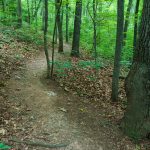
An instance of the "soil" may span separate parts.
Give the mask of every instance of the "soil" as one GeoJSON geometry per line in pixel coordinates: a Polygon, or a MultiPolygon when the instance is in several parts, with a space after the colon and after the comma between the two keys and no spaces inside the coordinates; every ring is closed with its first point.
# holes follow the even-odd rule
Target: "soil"
{"type": "MultiPolygon", "coordinates": [[[[7,84],[8,97],[9,101],[15,104],[15,110],[13,113],[14,118],[21,118],[16,126],[17,130],[21,130],[13,135],[19,139],[29,139],[32,141],[41,141],[54,144],[59,143],[70,143],[66,148],[60,148],[58,149],[72,150],[107,150],[128,149],[128,145],[122,142],[122,147],[117,148],[117,145],[120,146],[119,142],[124,139],[122,135],[118,135],[119,132],[117,126],[115,127],[113,124],[102,118],[100,118],[99,112],[93,112],[94,108],[87,106],[88,111],[80,111],[84,104],[84,109],[86,104],[85,99],[81,100],[82,98],[72,94],[65,91],[54,81],[49,80],[45,78],[44,70],[46,66],[45,57],[41,51],[38,57],[27,61],[26,66],[22,71],[14,72],[11,78],[7,84]]],[[[42,149],[40,148],[27,147],[26,145],[20,145],[16,146],[20,149],[42,149]]]]}
{"type": "MultiPolygon", "coordinates": [[[[5,118],[6,125],[10,121],[12,124],[13,131],[8,134],[1,136],[1,140],[9,145],[13,146],[15,150],[42,150],[47,149],[74,150],[136,150],[136,145],[129,139],[123,135],[119,128],[118,122],[114,122],[103,117],[104,109],[97,108],[93,102],[89,104],[89,100],[83,97],[80,97],[73,93],[68,90],[64,90],[56,81],[45,78],[46,63],[45,59],[44,52],[39,52],[36,56],[31,58],[26,61],[24,66],[20,69],[12,73],[11,78],[7,82],[5,89],[5,93],[10,104],[14,104],[7,109],[10,114],[9,120],[5,118]],[[32,141],[53,144],[67,144],[67,147],[57,148],[46,148],[38,146],[37,147],[10,141],[14,138],[24,141],[28,140],[32,141]]],[[[58,60],[66,54],[57,54],[56,58],[58,60]]]]}

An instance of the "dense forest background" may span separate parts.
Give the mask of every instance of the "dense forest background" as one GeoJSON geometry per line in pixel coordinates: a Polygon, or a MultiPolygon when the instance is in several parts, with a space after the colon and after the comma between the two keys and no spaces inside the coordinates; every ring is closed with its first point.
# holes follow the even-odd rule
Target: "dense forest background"
{"type": "MultiPolygon", "coordinates": [[[[117,5],[116,0],[98,0],[96,5],[96,16],[95,20],[97,28],[97,53],[102,56],[106,58],[113,58],[114,54],[115,46],[116,35],[117,11],[117,5]]],[[[19,30],[23,32],[23,30],[27,37],[29,33],[33,33],[32,35],[34,41],[34,38],[39,36],[43,27],[44,11],[44,1],[38,0],[40,1],[34,0],[22,0],[21,16],[22,22],[22,29],[19,30]]],[[[84,0],[82,2],[82,12],[81,35],[81,47],[91,53],[93,52],[93,6],[92,8],[93,2],[84,0]]],[[[125,11],[124,16],[127,17],[128,24],[125,33],[127,35],[124,40],[125,42],[124,47],[122,53],[122,61],[132,60],[134,32],[134,28],[136,1],[131,1],[125,0],[125,11]]],[[[63,1],[60,16],[63,21],[62,22],[63,38],[67,40],[70,44],[72,41],[74,25],[74,18],[76,2],[75,0],[70,1],[63,1]],[[66,22],[68,22],[67,30],[66,29],[66,22]]],[[[11,0],[7,0],[5,1],[1,0],[1,11],[0,13],[1,21],[7,25],[16,26],[18,18],[18,6],[17,1],[11,0]]],[[[48,16],[48,32],[50,37],[49,40],[51,40],[53,32],[55,20],[56,9],[54,1],[48,1],[49,5],[48,4],[49,9],[48,16]]],[[[140,0],[139,17],[141,16],[142,2],[140,0]]],[[[39,40],[35,42],[40,42],[39,40]]]]}

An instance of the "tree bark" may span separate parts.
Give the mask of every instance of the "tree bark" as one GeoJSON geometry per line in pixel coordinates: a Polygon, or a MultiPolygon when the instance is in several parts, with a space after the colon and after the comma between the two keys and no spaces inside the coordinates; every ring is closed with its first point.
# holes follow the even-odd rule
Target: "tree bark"
{"type": "Polygon", "coordinates": [[[4,13],[5,11],[5,0],[2,0],[2,7],[4,13]]]}
{"type": "MultiPolygon", "coordinates": [[[[35,11],[33,15],[33,20],[37,18],[36,17],[38,13],[42,0],[39,0],[39,2],[35,8],[35,11]]],[[[38,2],[36,2],[36,3],[37,3],[38,2]]],[[[35,1],[36,1],[36,0],[35,0],[35,1]]]]}
{"type": "Polygon", "coordinates": [[[56,30],[57,32],[57,18],[60,12],[59,12],[61,8],[62,4],[62,0],[60,0],[60,2],[56,13],[55,14],[55,21],[54,26],[53,35],[52,48],[52,59],[51,72],[51,79],[53,77],[54,63],[54,57],[55,43],[55,37],[57,33],[56,30]]]}
{"type": "Polygon", "coordinates": [[[140,0],[137,0],[136,3],[135,13],[134,20],[134,39],[133,46],[134,50],[132,51],[135,51],[137,38],[138,28],[138,16],[139,8],[140,0]]]}
{"type": "Polygon", "coordinates": [[[45,15],[44,19],[45,23],[44,24],[44,49],[47,63],[47,78],[50,78],[50,63],[48,50],[47,45],[47,35],[48,21],[48,0],[43,1],[46,3],[44,3],[45,5],[44,4],[45,9],[45,13],[44,17],[45,15]]]}
{"type": "Polygon", "coordinates": [[[31,0],[31,20],[33,23],[33,19],[34,9],[34,0],[31,0]]]}
{"type": "Polygon", "coordinates": [[[130,14],[133,2],[133,0],[129,0],[129,2],[127,8],[125,20],[124,29],[124,35],[123,39],[124,37],[123,42],[123,46],[127,45],[126,44],[126,40],[127,34],[129,23],[130,14]]]}
{"type": "Polygon", "coordinates": [[[58,38],[58,33],[57,20],[56,21],[57,17],[57,12],[58,14],[56,4],[55,6],[55,20],[56,24],[55,35],[55,44],[57,44],[57,38],[58,40],[57,36],[58,38]]]}
{"type": "Polygon", "coordinates": [[[96,0],[93,0],[93,29],[94,33],[93,38],[93,43],[95,58],[95,68],[97,64],[97,19],[96,21],[97,17],[97,7],[96,9],[97,5],[96,7],[97,3],[96,5],[96,0]]]}
{"type": "Polygon", "coordinates": [[[18,28],[21,28],[22,26],[22,4],[21,0],[18,0],[18,28]]]}
{"type": "Polygon", "coordinates": [[[118,99],[118,89],[119,79],[120,65],[121,55],[123,40],[123,34],[124,18],[124,0],[118,0],[117,7],[117,27],[116,42],[115,54],[114,65],[113,75],[112,82],[112,93],[111,98],[113,102],[116,102],[118,99]]]}
{"type": "Polygon", "coordinates": [[[63,34],[62,25],[63,19],[62,21],[61,10],[63,9],[59,9],[60,1],[61,0],[56,0],[56,8],[58,13],[57,17],[57,21],[58,33],[59,43],[58,52],[63,52],[63,34]]]}
{"type": "Polygon", "coordinates": [[[135,53],[132,66],[125,83],[126,91],[128,102],[127,109],[121,125],[123,130],[128,136],[133,138],[136,139],[146,138],[150,133],[150,8],[150,1],[148,0],[144,0],[143,10],[142,14],[142,18],[139,32],[139,36],[136,47],[136,53],[135,53]]]}
{"type": "Polygon", "coordinates": [[[57,28],[58,30],[57,25],[56,23],[55,37],[55,44],[57,44],[58,31],[57,28]]]}
{"type": "Polygon", "coordinates": [[[78,0],[76,3],[75,18],[74,23],[74,27],[73,40],[72,47],[71,56],[78,57],[79,57],[79,50],[80,36],[81,21],[82,9],[82,0],[78,0]]]}
{"type": "Polygon", "coordinates": [[[27,4],[28,14],[28,23],[30,24],[31,23],[30,20],[30,9],[29,0],[27,0],[27,4]]]}
{"type": "Polygon", "coordinates": [[[68,32],[69,28],[69,1],[67,0],[66,3],[66,41],[68,44],[69,40],[69,30],[68,32]]]}
{"type": "Polygon", "coordinates": [[[6,15],[6,11],[5,13],[6,9],[6,1],[4,0],[2,0],[2,7],[3,15],[3,19],[1,19],[5,21],[6,15]]]}
{"type": "Polygon", "coordinates": [[[42,7],[42,29],[44,32],[45,22],[45,18],[44,20],[45,16],[45,13],[44,2],[43,0],[42,7]]]}
{"type": "MultiPolygon", "coordinates": [[[[37,32],[38,21],[37,14],[36,12],[35,19],[36,31],[37,32]]],[[[37,1],[35,0],[35,9],[37,8],[37,1]]],[[[37,10],[35,10],[35,11],[36,11],[37,10]]]]}

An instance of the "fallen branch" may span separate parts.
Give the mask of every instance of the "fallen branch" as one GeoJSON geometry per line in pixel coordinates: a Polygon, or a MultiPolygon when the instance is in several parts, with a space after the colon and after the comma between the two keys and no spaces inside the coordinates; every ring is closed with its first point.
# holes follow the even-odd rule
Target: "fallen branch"
{"type": "Polygon", "coordinates": [[[10,141],[18,143],[26,144],[27,145],[36,146],[48,148],[57,148],[66,147],[70,144],[51,144],[39,142],[28,141],[24,141],[14,138],[13,138],[8,141],[10,141]]]}

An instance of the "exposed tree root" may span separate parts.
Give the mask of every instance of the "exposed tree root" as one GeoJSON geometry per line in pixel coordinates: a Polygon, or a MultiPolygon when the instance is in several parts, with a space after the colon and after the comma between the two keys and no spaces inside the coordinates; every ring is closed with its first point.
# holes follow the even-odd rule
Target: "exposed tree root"
{"type": "Polygon", "coordinates": [[[28,141],[24,141],[14,138],[13,138],[8,141],[10,141],[18,143],[20,143],[32,146],[36,146],[48,148],[57,148],[66,147],[70,144],[51,144],[39,142],[28,141]]]}

